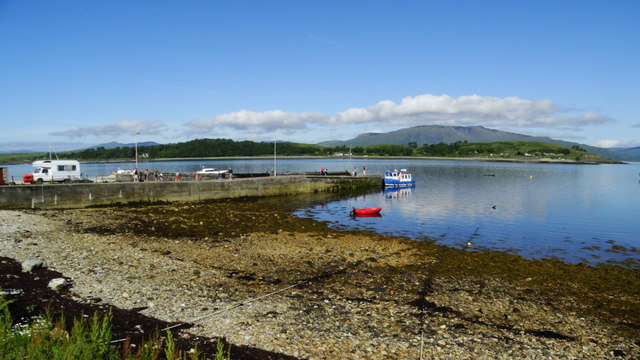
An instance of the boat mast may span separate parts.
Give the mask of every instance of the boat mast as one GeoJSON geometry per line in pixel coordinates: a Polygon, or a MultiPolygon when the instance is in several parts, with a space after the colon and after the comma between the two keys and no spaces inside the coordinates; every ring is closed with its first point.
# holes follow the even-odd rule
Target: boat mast
{"type": "Polygon", "coordinates": [[[49,160],[53,160],[52,157],[52,153],[55,154],[56,158],[56,160],[59,160],[58,156],[53,147],[52,143],[49,138],[49,147],[50,151],[49,152],[49,160]]]}

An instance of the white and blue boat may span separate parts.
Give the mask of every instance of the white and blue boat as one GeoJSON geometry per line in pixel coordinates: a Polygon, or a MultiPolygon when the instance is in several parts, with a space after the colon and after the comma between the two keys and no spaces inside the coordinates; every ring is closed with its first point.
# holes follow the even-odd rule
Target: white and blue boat
{"type": "Polygon", "coordinates": [[[410,187],[415,186],[415,180],[412,179],[412,174],[408,173],[406,169],[401,169],[400,171],[396,170],[390,171],[385,171],[384,182],[384,187],[410,187]]]}

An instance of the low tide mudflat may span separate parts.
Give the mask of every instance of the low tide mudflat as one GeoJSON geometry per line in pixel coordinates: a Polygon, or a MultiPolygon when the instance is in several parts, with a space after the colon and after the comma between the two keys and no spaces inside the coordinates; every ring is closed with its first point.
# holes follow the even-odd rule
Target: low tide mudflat
{"type": "Polygon", "coordinates": [[[425,358],[606,358],[610,357],[637,358],[640,354],[640,278],[638,270],[609,266],[570,265],[557,261],[530,261],[506,253],[466,251],[397,237],[329,229],[324,223],[294,217],[281,200],[270,198],[163,204],[56,211],[0,212],[0,255],[23,261],[36,258],[45,260],[51,268],[74,280],[72,291],[79,298],[94,299],[126,309],[138,309],[142,314],[169,322],[187,322],[195,325],[179,331],[206,337],[224,337],[231,342],[302,359],[398,359],[419,358],[421,350],[425,358]]]}

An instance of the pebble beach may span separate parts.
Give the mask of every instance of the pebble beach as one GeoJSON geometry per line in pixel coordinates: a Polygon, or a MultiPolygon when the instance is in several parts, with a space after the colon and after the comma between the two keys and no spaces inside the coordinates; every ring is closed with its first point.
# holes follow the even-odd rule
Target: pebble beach
{"type": "MultiPolygon", "coordinates": [[[[207,216],[198,217],[201,205],[187,204],[129,208],[106,208],[71,210],[0,211],[0,255],[21,261],[39,260],[71,280],[74,297],[93,299],[125,309],[139,309],[142,314],[169,322],[193,323],[192,328],[178,330],[204,337],[223,337],[233,344],[247,345],[300,359],[552,359],[614,358],[633,359],[640,357],[640,340],[637,336],[639,299],[633,282],[621,287],[621,292],[608,294],[626,308],[601,314],[581,299],[579,282],[560,285],[575,288],[568,294],[554,296],[535,273],[519,276],[473,270],[478,263],[468,260],[462,264],[453,250],[440,250],[403,238],[328,229],[324,224],[296,218],[287,213],[247,200],[243,203],[220,202],[206,208],[207,216]],[[463,266],[465,271],[451,270],[463,266]]],[[[638,270],[622,270],[622,277],[638,280],[638,270]]],[[[485,254],[464,252],[463,259],[477,259],[485,254]]]]}

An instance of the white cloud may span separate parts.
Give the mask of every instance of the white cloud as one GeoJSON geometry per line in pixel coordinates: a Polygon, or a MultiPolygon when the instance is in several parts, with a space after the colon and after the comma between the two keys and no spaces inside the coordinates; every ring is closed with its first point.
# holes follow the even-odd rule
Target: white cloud
{"type": "Polygon", "coordinates": [[[133,135],[137,133],[141,133],[147,135],[155,135],[160,134],[167,128],[166,124],[160,121],[128,120],[123,120],[113,123],[109,123],[97,126],[81,127],[74,126],[64,131],[50,133],[49,135],[56,136],[62,136],[71,138],[91,136],[100,137],[104,136],[109,137],[115,137],[123,135],[133,135]]]}
{"type": "Polygon", "coordinates": [[[219,115],[209,119],[200,119],[190,121],[184,125],[189,129],[188,134],[210,134],[219,133],[225,129],[229,129],[239,130],[251,133],[259,133],[281,131],[290,132],[294,132],[307,129],[307,124],[323,124],[327,122],[328,116],[320,113],[294,113],[277,110],[258,112],[242,110],[241,111],[219,115]]]}
{"type": "Polygon", "coordinates": [[[637,141],[623,140],[619,140],[605,139],[603,140],[595,141],[594,146],[606,148],[627,148],[639,146],[637,141]]]}
{"type": "Polygon", "coordinates": [[[479,125],[490,126],[539,127],[557,127],[562,126],[579,127],[587,125],[602,124],[612,120],[602,115],[591,112],[576,116],[562,116],[561,111],[551,100],[528,100],[515,97],[500,98],[492,97],[482,97],[477,95],[463,96],[456,98],[445,95],[436,95],[426,94],[413,97],[406,97],[398,104],[387,99],[367,108],[353,108],[337,114],[330,119],[333,125],[371,123],[382,123],[399,126],[413,126],[427,123],[432,124],[459,126],[479,125]]]}
{"type": "Polygon", "coordinates": [[[254,139],[288,138],[292,140],[319,141],[325,136],[345,138],[360,133],[367,129],[392,129],[429,124],[460,126],[480,125],[493,128],[510,129],[514,132],[527,133],[534,129],[548,133],[562,131],[574,134],[587,126],[605,124],[613,120],[601,114],[562,108],[549,99],[530,100],[513,97],[500,98],[475,95],[456,97],[441,95],[424,94],[412,97],[405,97],[398,103],[386,99],[368,107],[352,108],[332,115],[315,112],[288,112],[280,110],[256,111],[244,110],[213,116],[212,118],[191,120],[183,124],[183,131],[179,134],[177,128],[160,121],[126,120],[94,126],[72,127],[64,131],[53,132],[49,135],[77,138],[91,136],[112,138],[140,133],[146,135],[163,135],[172,139],[197,136],[223,137],[254,139]]]}

